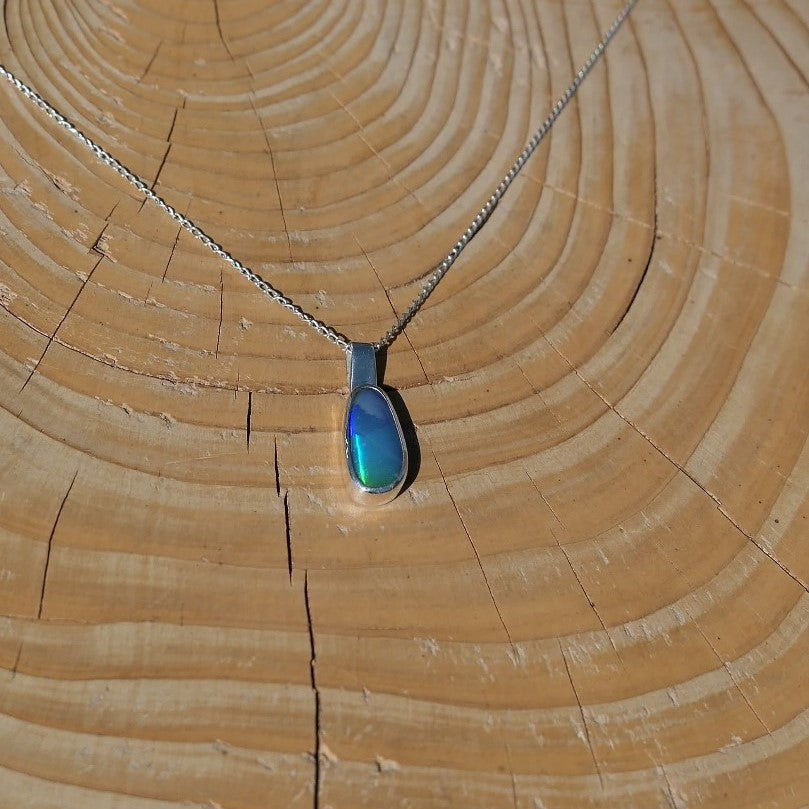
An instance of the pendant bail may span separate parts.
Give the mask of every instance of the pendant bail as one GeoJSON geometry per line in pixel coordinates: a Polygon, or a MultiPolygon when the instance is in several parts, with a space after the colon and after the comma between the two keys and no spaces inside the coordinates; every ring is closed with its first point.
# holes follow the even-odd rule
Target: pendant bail
{"type": "Polygon", "coordinates": [[[377,379],[376,352],[373,343],[352,342],[347,357],[348,386],[349,392],[360,386],[377,386],[377,379]]]}

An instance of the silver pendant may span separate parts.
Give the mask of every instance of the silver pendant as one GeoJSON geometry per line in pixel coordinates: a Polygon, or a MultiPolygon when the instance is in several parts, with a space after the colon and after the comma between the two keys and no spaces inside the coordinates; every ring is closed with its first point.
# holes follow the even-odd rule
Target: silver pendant
{"type": "Polygon", "coordinates": [[[347,470],[353,496],[356,501],[363,504],[384,504],[397,496],[404,482],[408,468],[408,453],[399,419],[387,394],[377,383],[376,353],[373,345],[368,343],[352,343],[347,358],[349,392],[343,430],[347,470]]]}

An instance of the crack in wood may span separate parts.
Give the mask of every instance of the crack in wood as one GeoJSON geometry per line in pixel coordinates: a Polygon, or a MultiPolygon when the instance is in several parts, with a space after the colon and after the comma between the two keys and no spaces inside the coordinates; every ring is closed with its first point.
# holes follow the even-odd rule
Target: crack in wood
{"type": "MultiPolygon", "coordinates": [[[[48,341],[42,353],[19,390],[18,395],[22,393],[37,371],[47,352],[53,343],[62,344],[56,338],[58,332],[72,310],[93,274],[105,257],[102,253],[98,259],[82,282],[76,294],[59,322],[53,332],[49,337],[48,341]]],[[[26,322],[12,313],[8,312],[22,322],[26,322]]],[[[98,238],[100,239],[106,229],[106,226],[98,238]]],[[[95,245],[91,249],[95,249],[95,245]]]]}
{"type": "MultiPolygon", "coordinates": [[[[172,147],[172,143],[169,143],[159,165],[153,182],[152,181],[151,189],[153,192],[157,185],[162,171],[165,165],[172,147]]],[[[145,198],[143,202],[144,206],[148,198],[145,198]]],[[[176,116],[176,109],[175,114],[176,116]]]]}
{"type": "Polygon", "coordinates": [[[87,252],[92,252],[102,258],[107,255],[100,246],[102,240],[110,223],[106,222],[87,252]]]}
{"type": "Polygon", "coordinates": [[[220,296],[219,319],[215,351],[214,353],[216,358],[218,358],[220,346],[222,325],[223,321],[224,295],[224,273],[222,268],[220,268],[220,296]]]}
{"type": "Polygon", "coordinates": [[[659,770],[665,782],[666,787],[663,791],[665,797],[671,809],[681,809],[681,808],[674,794],[673,788],[663,764],[658,764],[659,770]]]}
{"type": "Polygon", "coordinates": [[[78,469],[77,469],[65,494],[62,500],[58,510],[48,538],[47,549],[40,596],[37,614],[37,619],[41,619],[43,613],[44,601],[50,562],[53,541],[57,526],[65,505],[78,475],[78,469]]]}
{"type": "Polygon", "coordinates": [[[586,741],[588,747],[603,791],[604,786],[604,779],[594,750],[582,704],[572,677],[568,662],[560,639],[556,638],[565,668],[580,714],[586,741]]]}
{"type": "Polygon", "coordinates": [[[279,209],[285,236],[287,243],[291,267],[295,268],[295,260],[293,255],[292,244],[286,217],[286,213],[280,187],[274,154],[268,135],[260,114],[255,104],[255,101],[251,94],[250,102],[259,124],[267,149],[268,154],[270,159],[274,182],[279,203],[279,209]]]}
{"type": "Polygon", "coordinates": [[[807,291],[802,287],[786,281],[778,276],[774,276],[758,266],[719,252],[696,242],[690,240],[683,236],[659,228],[655,230],[651,224],[606,206],[601,205],[578,195],[574,192],[548,183],[541,183],[542,187],[571,198],[584,205],[609,215],[617,219],[652,231],[656,240],[664,239],[679,243],[689,248],[697,251],[702,255],[717,259],[734,267],[751,271],[762,277],[789,289],[801,292],[807,291]]]}
{"type": "Polygon", "coordinates": [[[173,243],[169,257],[165,265],[161,280],[161,284],[166,281],[167,273],[168,269],[178,245],[179,240],[184,228],[179,226],[173,243]]]}
{"type": "MultiPolygon", "coordinates": [[[[382,281],[376,268],[356,234],[352,234],[355,242],[363,254],[368,264],[373,272],[380,287],[385,295],[395,319],[399,319],[399,314],[392,300],[388,290],[382,281]]],[[[427,374],[421,359],[405,329],[400,333],[405,339],[414,355],[424,376],[425,382],[432,388],[432,382],[427,374]]]]}
{"type": "Polygon", "coordinates": [[[223,33],[219,10],[218,0],[212,0],[213,4],[215,18],[215,22],[219,37],[223,46],[231,60],[231,61],[235,61],[233,54],[223,33]]]}
{"type": "Polygon", "coordinates": [[[733,518],[717,497],[698,481],[696,477],[660,447],[642,430],[638,427],[615,406],[610,403],[581,373],[577,367],[560,351],[546,335],[542,333],[544,340],[558,356],[562,359],[585,386],[596,396],[600,399],[605,406],[640,436],[657,452],[676,469],[692,482],[696,487],[712,500],[720,514],[740,533],[805,591],[809,594],[809,587],[761,545],[748,533],[733,518]]]}
{"type": "MultiPolygon", "coordinates": [[[[148,379],[175,384],[184,380],[168,375],[153,374],[135,369],[110,360],[104,357],[96,356],[62,340],[55,334],[51,339],[55,344],[108,367],[148,379]]],[[[186,382],[212,390],[231,391],[238,394],[238,387],[194,378],[186,382]]],[[[34,332],[44,337],[51,336],[33,324],[3,306],[3,311],[34,332]]]]}
{"type": "Polygon", "coordinates": [[[168,158],[172,145],[172,137],[180,110],[185,108],[187,98],[183,96],[180,106],[175,108],[173,114],[172,121],[165,139],[167,147],[157,171],[151,187],[153,191],[156,187],[161,173],[168,158]]]}
{"type": "MultiPolygon", "coordinates": [[[[357,135],[363,143],[369,150],[385,167],[388,173],[388,179],[400,187],[419,205],[422,210],[427,211],[427,208],[419,198],[398,176],[393,170],[391,165],[377,149],[373,146],[365,135],[364,128],[361,121],[331,89],[327,87],[325,89],[333,99],[340,107],[352,120],[357,128],[357,135]]],[[[344,77],[327,64],[326,67],[340,82],[344,82],[344,77]]]]}
{"type": "Polygon", "coordinates": [[[771,735],[771,731],[753,706],[735,678],[728,664],[722,657],[702,628],[697,620],[688,614],[692,622],[700,635],[708,646],[715,657],[725,671],[730,681],[757,721],[765,731],[767,735],[771,735]]]}
{"type": "MultiPolygon", "coordinates": [[[[577,571],[572,562],[566,549],[560,541],[555,532],[551,529],[551,534],[558,548],[564,557],[578,584],[580,589],[608,640],[620,664],[624,668],[624,663],[612,637],[594,602],[590,597],[577,571]]],[[[567,530],[559,516],[529,473],[524,469],[526,475],[539,496],[550,511],[562,530],[566,532],[567,530]]]]}
{"type": "Polygon", "coordinates": [[[277,441],[277,436],[274,436],[274,464],[275,484],[276,494],[279,498],[280,496],[281,489],[280,484],[279,459],[277,441]]]}
{"type": "Polygon", "coordinates": [[[446,479],[434,451],[431,450],[450,501],[455,511],[463,530],[472,549],[492,603],[513,652],[515,661],[520,659],[520,654],[517,649],[496,600],[476,546],[472,538],[455,500],[451,492],[446,479]]]}
{"type": "Polygon", "coordinates": [[[15,658],[11,671],[11,680],[15,679],[17,674],[22,651],[24,645],[24,641],[20,641],[20,642],[15,658]]]}
{"type": "Polygon", "coordinates": [[[314,746],[313,763],[314,767],[313,780],[313,809],[319,809],[320,795],[321,767],[321,697],[316,678],[316,648],[309,593],[308,569],[304,571],[304,584],[303,591],[310,646],[310,658],[309,662],[310,674],[310,683],[314,697],[314,746]]]}
{"type": "Polygon", "coordinates": [[[387,288],[383,283],[376,268],[370,258],[366,250],[355,233],[352,233],[352,237],[365,258],[387,300],[394,317],[398,319],[399,314],[394,305],[387,288]]]}
{"type": "MultiPolygon", "coordinates": [[[[151,373],[128,366],[104,356],[97,356],[76,346],[61,340],[56,334],[51,341],[66,349],[110,368],[144,378],[174,385],[180,383],[191,384],[200,388],[217,391],[227,391],[237,394],[240,389],[237,385],[201,379],[197,377],[189,378],[179,378],[174,375],[151,373]]],[[[32,331],[40,336],[48,338],[49,334],[16,313],[5,307],[0,306],[1,310],[32,331]]],[[[330,393],[339,392],[339,388],[324,388],[315,389],[317,393],[330,393]]],[[[292,388],[279,392],[300,393],[299,388],[292,388]]],[[[258,388],[253,392],[267,392],[267,388],[258,388]]],[[[273,393],[279,393],[278,387],[268,389],[273,393]]],[[[290,433],[295,434],[292,429],[290,433]]]]}
{"type": "Polygon", "coordinates": [[[153,64],[156,59],[163,44],[163,40],[160,40],[157,45],[151,57],[147,63],[141,75],[138,80],[139,83],[143,81],[153,65],[153,64]]]}
{"type": "MultiPolygon", "coordinates": [[[[179,111],[184,110],[188,99],[186,96],[181,96],[181,103],[179,107],[175,107],[173,114],[172,121],[169,130],[165,139],[168,144],[171,145],[173,133],[177,122],[179,111]]],[[[157,177],[154,182],[157,183],[157,177]]]]}
{"type": "Polygon", "coordinates": [[[283,508],[285,523],[285,532],[289,581],[291,585],[293,578],[293,555],[292,548],[291,525],[288,501],[288,491],[285,491],[283,499],[283,508]]]}
{"type": "Polygon", "coordinates": [[[252,404],[252,391],[248,391],[248,398],[246,420],[246,441],[247,451],[249,452],[250,448],[251,432],[252,404]]]}
{"type": "Polygon", "coordinates": [[[809,585],[790,570],[786,565],[781,562],[750,535],[745,532],[740,526],[736,524],[720,504],[717,509],[765,556],[771,561],[784,573],[803,589],[809,595],[809,585]]]}
{"type": "MultiPolygon", "coordinates": [[[[167,147],[161,161],[150,187],[153,192],[157,186],[160,176],[168,158],[172,145],[171,140],[178,116],[179,111],[185,108],[187,100],[187,96],[183,96],[180,106],[174,109],[172,121],[165,139],[167,147]]],[[[141,212],[149,200],[149,196],[144,196],[139,207],[138,213],[141,212]]],[[[179,233],[182,229],[182,225],[178,231],[178,239],[179,233]]],[[[175,239],[175,246],[176,248],[177,239],[175,239]]],[[[176,204],[173,208],[178,209],[176,204]]],[[[165,270],[164,272],[164,281],[165,279],[165,270]]],[[[166,270],[168,265],[167,261],[166,270]]]]}
{"type": "Polygon", "coordinates": [[[631,309],[637,297],[646,278],[655,254],[655,249],[658,239],[658,202],[657,179],[657,166],[655,161],[653,165],[653,192],[654,196],[653,209],[653,225],[648,256],[644,267],[640,275],[639,279],[627,305],[613,329],[611,333],[615,333],[621,325],[631,309]]]}

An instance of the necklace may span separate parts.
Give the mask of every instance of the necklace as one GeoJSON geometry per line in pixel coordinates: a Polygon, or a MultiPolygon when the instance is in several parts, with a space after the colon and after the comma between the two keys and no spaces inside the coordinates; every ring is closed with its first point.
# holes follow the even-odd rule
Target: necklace
{"type": "Polygon", "coordinates": [[[447,255],[430,273],[416,297],[388,331],[375,343],[353,342],[343,334],[305,311],[291,299],[229,253],[199,227],[154,192],[148,183],[131,171],[85,134],[30,87],[0,64],[0,74],[26,98],[79,140],[103,163],[109,166],[192,235],[269,297],[346,353],[349,390],[343,429],[343,437],[347,476],[354,499],[362,503],[385,503],[396,497],[404,484],[408,470],[408,451],[399,419],[388,395],[378,384],[377,354],[387,349],[417,313],[467,245],[486,223],[523,166],[532,155],[601,55],[638,0],[628,0],[498,185],[447,255]]]}

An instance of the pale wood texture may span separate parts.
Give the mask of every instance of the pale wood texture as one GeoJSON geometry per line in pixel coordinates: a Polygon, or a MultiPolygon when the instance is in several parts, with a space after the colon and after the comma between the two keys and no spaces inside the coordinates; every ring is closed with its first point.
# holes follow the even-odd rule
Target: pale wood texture
{"type": "MultiPolygon", "coordinates": [[[[378,512],[348,506],[343,493],[339,433],[345,390],[344,356],[261,295],[4,84],[0,106],[0,805],[17,809],[264,809],[268,807],[529,809],[747,807],[809,806],[809,519],[809,6],[802,0],[643,0],[494,216],[388,355],[385,382],[398,390],[416,428],[421,462],[411,487],[378,512]]],[[[353,339],[377,340],[465,227],[619,8],[614,0],[405,1],[7,0],[1,60],[249,265],[353,339]]]]}

